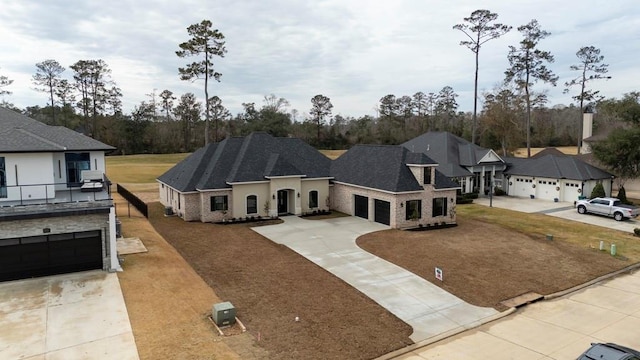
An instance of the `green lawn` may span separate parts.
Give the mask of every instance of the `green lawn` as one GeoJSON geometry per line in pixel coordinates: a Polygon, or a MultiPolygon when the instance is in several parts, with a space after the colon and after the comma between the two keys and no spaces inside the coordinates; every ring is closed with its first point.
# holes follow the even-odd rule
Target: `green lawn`
{"type": "Polygon", "coordinates": [[[144,184],[155,183],[155,179],[177,163],[187,157],[189,153],[182,153],[178,154],[152,154],[136,155],[110,156],[106,157],[106,162],[107,176],[113,183],[144,184]]]}
{"type": "Polygon", "coordinates": [[[564,241],[589,248],[598,249],[600,240],[604,240],[608,247],[612,243],[616,244],[618,255],[628,258],[633,262],[640,262],[640,238],[628,233],[559,218],[547,215],[525,213],[474,204],[456,206],[458,216],[482,221],[499,225],[504,228],[516,231],[536,238],[545,239],[547,234],[553,235],[554,241],[564,241]]]}

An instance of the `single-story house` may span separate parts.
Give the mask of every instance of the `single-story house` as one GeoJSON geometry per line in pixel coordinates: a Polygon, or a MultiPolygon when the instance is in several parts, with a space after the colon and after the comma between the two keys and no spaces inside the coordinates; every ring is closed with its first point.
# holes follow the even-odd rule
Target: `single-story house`
{"type": "Polygon", "coordinates": [[[112,271],[120,269],[116,249],[116,228],[115,209],[111,197],[108,180],[105,176],[105,152],[112,151],[113,147],[61,126],[50,126],[8,109],[0,107],[0,281],[93,269],[112,271]]]}
{"type": "Polygon", "coordinates": [[[401,146],[356,146],[333,162],[314,148],[299,139],[291,138],[276,138],[266,133],[256,132],[244,137],[230,137],[218,143],[209,144],[190,155],[158,178],[161,203],[187,221],[217,222],[232,218],[263,217],[290,214],[301,215],[315,211],[333,209],[399,228],[431,224],[455,223],[455,194],[459,186],[435,170],[436,163],[423,154],[412,153],[401,146]]]}
{"type": "Polygon", "coordinates": [[[510,167],[504,172],[507,183],[506,192],[509,196],[524,197],[533,197],[541,199],[573,202],[581,196],[589,196],[598,182],[602,183],[606,194],[610,196],[614,176],[607,172],[580,160],[576,156],[560,155],[549,153],[529,158],[506,158],[510,167]]]}
{"type": "Polygon", "coordinates": [[[438,170],[448,178],[460,184],[462,193],[482,192],[490,190],[492,182],[494,187],[503,187],[503,178],[502,174],[507,165],[503,159],[491,149],[486,149],[448,132],[438,131],[425,133],[402,144],[406,148],[412,152],[422,153],[439,163],[438,170]]]}
{"type": "Polygon", "coordinates": [[[211,143],[199,149],[169,170],[158,178],[161,203],[187,221],[216,222],[234,218],[259,217],[267,217],[288,214],[300,215],[317,210],[328,210],[330,167],[331,160],[303,141],[295,138],[276,138],[266,133],[256,132],[244,137],[229,137],[218,143],[211,143]]]}

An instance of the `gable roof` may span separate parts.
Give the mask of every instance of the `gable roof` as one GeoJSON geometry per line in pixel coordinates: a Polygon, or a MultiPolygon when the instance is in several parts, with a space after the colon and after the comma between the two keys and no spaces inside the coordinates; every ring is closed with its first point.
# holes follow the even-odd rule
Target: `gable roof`
{"type": "MultiPolygon", "coordinates": [[[[464,139],[447,132],[438,131],[436,132],[428,132],[421,135],[402,144],[406,148],[410,151],[423,153],[441,165],[437,169],[448,177],[460,177],[473,175],[466,167],[477,166],[488,154],[493,153],[497,159],[502,160],[490,149],[486,149],[471,143],[464,139]]],[[[485,163],[490,164],[496,162],[485,163]]]]}
{"type": "Polygon", "coordinates": [[[545,148],[539,152],[531,156],[533,158],[537,158],[542,157],[547,155],[562,156],[567,156],[564,153],[556,148],[552,147],[547,147],[545,148]]]}
{"type": "Polygon", "coordinates": [[[21,152],[53,152],[76,151],[107,151],[114,150],[115,148],[65,127],[59,126],[50,126],[11,110],[0,107],[0,152],[10,153],[21,152]]]}
{"type": "MultiPolygon", "coordinates": [[[[360,186],[392,192],[422,191],[423,187],[417,180],[407,165],[419,165],[434,166],[438,164],[423,153],[412,153],[402,146],[384,145],[356,145],[331,163],[331,176],[337,181],[360,186]]],[[[456,188],[460,186],[443,177],[436,176],[436,183],[440,180],[441,185],[456,188]]]]}
{"type": "Polygon", "coordinates": [[[182,192],[188,192],[197,190],[230,188],[232,183],[264,181],[271,177],[286,176],[294,176],[310,178],[316,178],[329,177],[331,160],[300,139],[288,138],[276,138],[264,132],[255,132],[245,137],[230,137],[218,143],[212,143],[199,149],[160,176],[158,180],[182,192]]]}
{"type": "Polygon", "coordinates": [[[560,156],[550,154],[535,158],[509,158],[510,167],[504,173],[508,175],[513,175],[532,176],[549,178],[579,180],[583,181],[592,180],[610,179],[614,176],[608,172],[591,165],[573,156],[566,155],[560,156]]]}

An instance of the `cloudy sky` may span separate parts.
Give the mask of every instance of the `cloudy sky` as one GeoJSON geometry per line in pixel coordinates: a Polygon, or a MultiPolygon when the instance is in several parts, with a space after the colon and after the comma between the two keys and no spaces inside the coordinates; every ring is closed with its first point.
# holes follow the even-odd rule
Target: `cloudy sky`
{"type": "Polygon", "coordinates": [[[387,94],[411,95],[418,91],[435,93],[448,84],[459,94],[460,110],[472,111],[474,59],[472,51],[458,43],[466,37],[451,27],[480,7],[500,14],[498,21],[515,27],[511,33],[485,44],[480,53],[479,90],[490,90],[503,79],[508,45],[517,45],[522,35],[514,29],[534,18],[552,35],[540,43],[540,48],[551,52],[557,60],[550,67],[561,78],[557,88],[538,83],[534,90],[549,89],[550,105],[571,103],[571,97],[562,93],[563,83],[579,75],[568,68],[577,61],[575,54],[580,47],[591,45],[601,49],[613,79],[589,83],[607,97],[617,97],[640,88],[640,7],[637,0],[572,0],[556,1],[398,0],[394,1],[366,0],[182,0],[114,0],[106,1],[84,0],[5,0],[0,11],[0,73],[15,81],[7,89],[14,93],[3,98],[17,106],[46,105],[46,94],[35,92],[31,79],[37,62],[53,58],[69,69],[62,75],[71,79],[70,65],[81,59],[104,59],[112,70],[112,77],[123,92],[126,113],[151,93],[168,89],[179,95],[192,91],[203,100],[203,82],[180,81],[176,69],[188,62],[174,55],[179,43],[188,40],[186,26],[208,18],[226,37],[228,53],[223,59],[214,59],[217,70],[223,74],[221,82],[210,85],[210,95],[218,95],[233,114],[241,112],[243,101],[261,104],[264,96],[270,94],[286,98],[303,115],[311,108],[310,98],[319,93],[330,97],[334,106],[333,113],[348,116],[374,115],[379,99],[387,94]]]}

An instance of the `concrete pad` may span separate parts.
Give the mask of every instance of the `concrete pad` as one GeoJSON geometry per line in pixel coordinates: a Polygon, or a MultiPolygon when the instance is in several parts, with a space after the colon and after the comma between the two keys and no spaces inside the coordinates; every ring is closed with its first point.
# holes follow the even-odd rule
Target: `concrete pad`
{"type": "Polygon", "coordinates": [[[590,287],[577,292],[569,296],[571,300],[600,307],[605,309],[629,315],[635,313],[640,307],[640,294],[631,293],[615,288],[604,286],[590,287]]]}
{"type": "Polygon", "coordinates": [[[609,326],[593,334],[594,337],[600,339],[600,342],[613,342],[636,349],[640,349],[640,338],[638,335],[638,329],[640,329],[640,318],[631,316],[623,319],[614,324],[616,326],[609,326]],[[611,341],[610,339],[615,339],[615,341],[611,341]]]}
{"type": "Polygon", "coordinates": [[[532,350],[541,354],[550,354],[563,348],[564,344],[574,342],[584,337],[584,335],[574,331],[545,322],[522,316],[518,316],[502,321],[490,327],[487,332],[490,334],[501,338],[528,349],[532,350]]]}
{"type": "Polygon", "coordinates": [[[487,318],[499,314],[495,309],[478,307],[468,304],[437,286],[404,269],[364,251],[356,245],[356,239],[363,234],[390,228],[382,224],[374,223],[355,217],[345,217],[326,220],[306,220],[296,217],[285,217],[282,224],[257,227],[253,230],[277,243],[285,245],[340,278],[372,299],[415,329],[410,338],[416,342],[445,333],[466,328],[480,324],[487,318]]]}
{"type": "Polygon", "coordinates": [[[513,359],[524,360],[537,360],[544,359],[544,355],[531,350],[524,350],[517,345],[505,340],[480,331],[473,337],[462,337],[446,343],[445,347],[437,345],[422,351],[417,350],[413,352],[421,359],[433,359],[452,360],[456,359],[463,360],[467,359],[472,360],[484,360],[488,359],[497,360],[509,360],[513,359]]]}
{"type": "Polygon", "coordinates": [[[527,317],[549,323],[563,328],[572,329],[585,335],[591,335],[624,318],[625,314],[616,312],[612,312],[604,308],[567,299],[557,299],[543,303],[534,304],[526,308],[521,312],[521,316],[527,317]]]}
{"type": "Polygon", "coordinates": [[[116,240],[117,253],[120,255],[124,255],[149,252],[141,240],[137,237],[133,237],[131,238],[120,238],[116,240]]]}
{"type": "Polygon", "coordinates": [[[137,360],[138,356],[135,345],[135,341],[132,333],[126,333],[104,338],[91,342],[47,353],[47,360],[89,359],[107,359],[130,360],[137,360]]]}
{"type": "Polygon", "coordinates": [[[0,283],[0,351],[0,359],[16,359],[20,358],[41,359],[98,359],[103,358],[138,359],[137,350],[117,275],[96,270],[84,272],[17,281],[8,283],[0,283]]]}

